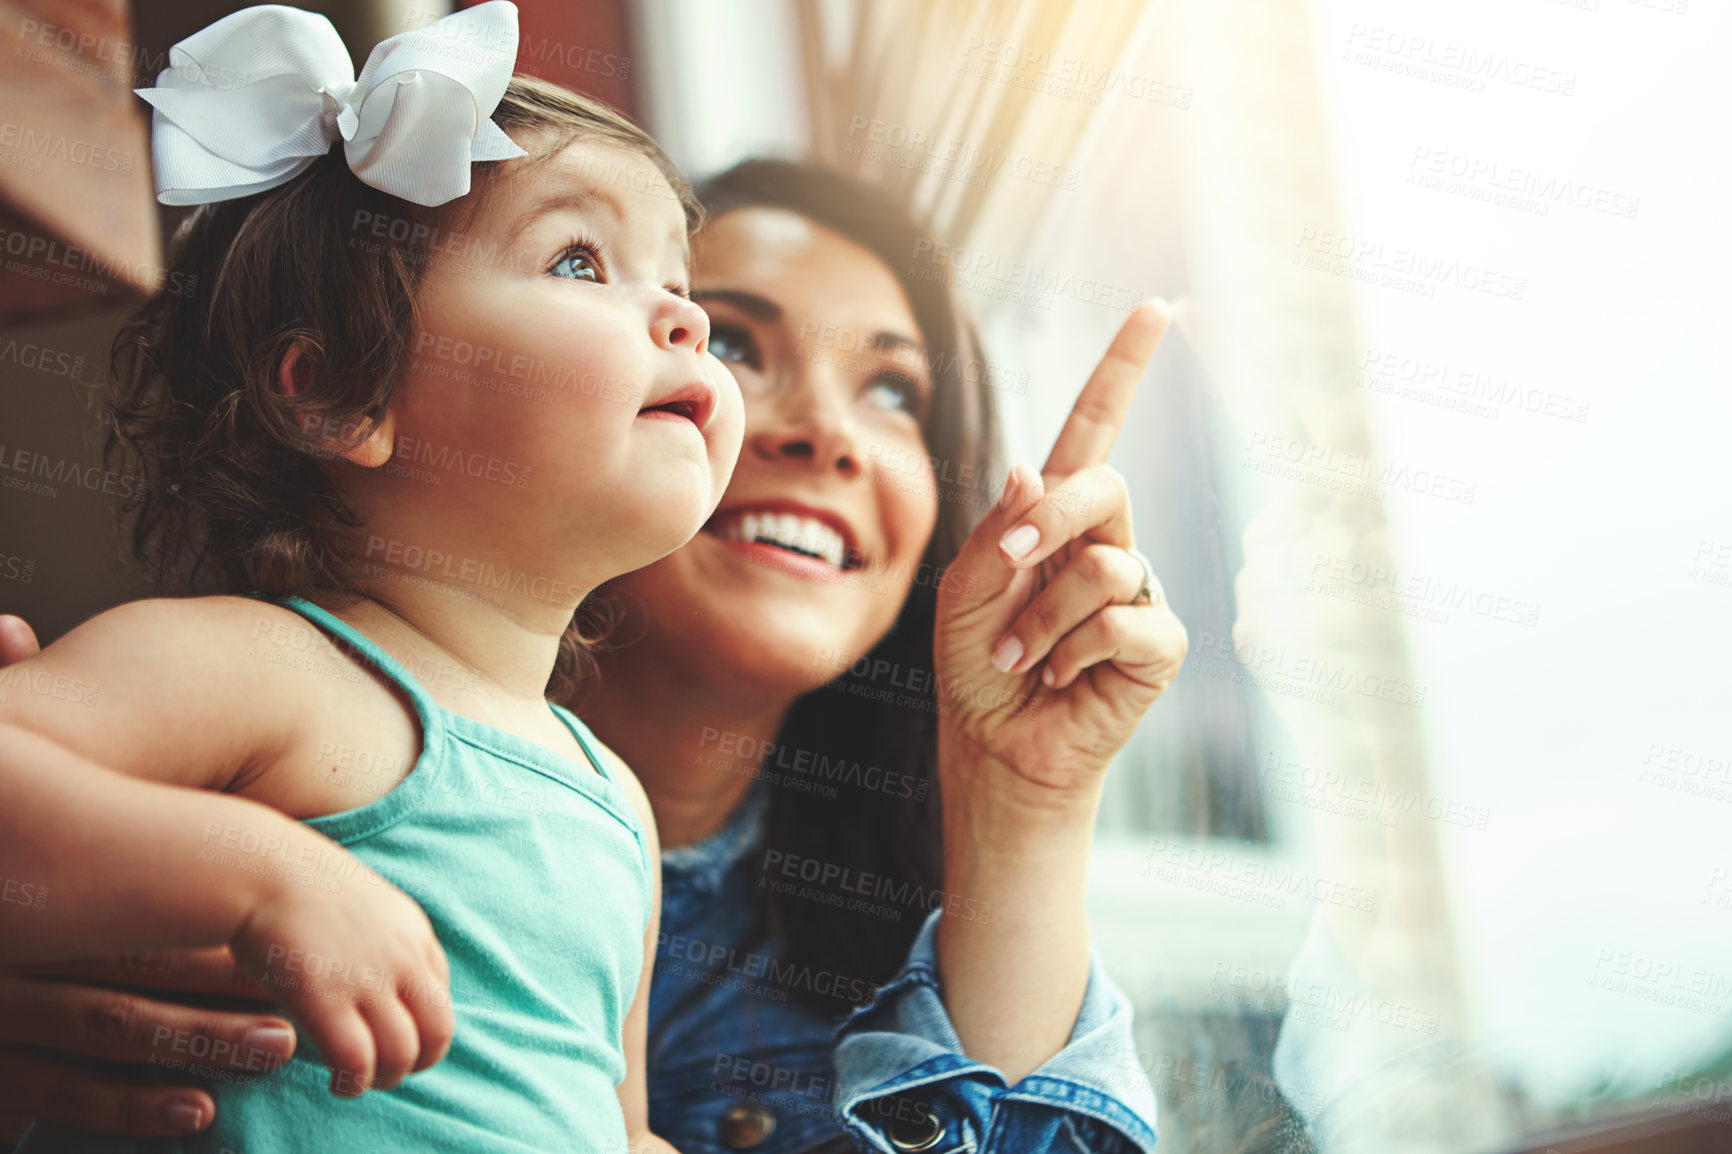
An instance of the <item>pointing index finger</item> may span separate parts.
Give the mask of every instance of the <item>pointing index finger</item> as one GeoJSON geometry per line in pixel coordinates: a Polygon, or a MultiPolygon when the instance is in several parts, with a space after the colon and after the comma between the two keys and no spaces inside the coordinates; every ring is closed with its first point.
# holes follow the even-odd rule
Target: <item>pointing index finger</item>
{"type": "Polygon", "coordinates": [[[1170,322],[1172,309],[1164,300],[1152,299],[1142,302],[1128,317],[1077,399],[1041,472],[1046,479],[1062,478],[1107,460],[1137,387],[1170,322]]]}

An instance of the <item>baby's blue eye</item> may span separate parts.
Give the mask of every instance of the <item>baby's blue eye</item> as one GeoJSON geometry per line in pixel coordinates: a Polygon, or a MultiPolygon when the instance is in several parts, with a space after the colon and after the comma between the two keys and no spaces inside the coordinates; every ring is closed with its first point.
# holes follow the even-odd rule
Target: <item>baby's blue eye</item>
{"type": "Polygon", "coordinates": [[[583,248],[574,248],[561,255],[557,261],[550,267],[552,275],[596,282],[600,282],[600,270],[592,253],[583,248]]]}

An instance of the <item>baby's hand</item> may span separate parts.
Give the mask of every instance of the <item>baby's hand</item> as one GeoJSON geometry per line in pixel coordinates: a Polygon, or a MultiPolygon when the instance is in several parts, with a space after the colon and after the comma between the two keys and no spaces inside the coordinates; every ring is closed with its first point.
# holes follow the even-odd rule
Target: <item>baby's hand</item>
{"type": "MultiPolygon", "coordinates": [[[[331,1073],[331,1093],[352,1098],[371,1088],[393,1088],[408,1074],[430,1067],[446,1055],[454,1030],[447,959],[424,913],[413,900],[364,865],[354,861],[355,870],[288,878],[259,903],[230,944],[238,964],[269,990],[305,1035],[316,1043],[331,1073]]],[[[326,844],[323,853],[346,852],[326,844]]]]}

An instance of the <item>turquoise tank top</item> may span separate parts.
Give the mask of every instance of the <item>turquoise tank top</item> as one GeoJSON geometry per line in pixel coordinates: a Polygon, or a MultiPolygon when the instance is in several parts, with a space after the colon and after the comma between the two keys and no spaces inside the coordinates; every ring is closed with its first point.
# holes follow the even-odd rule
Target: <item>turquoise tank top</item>
{"type": "Polygon", "coordinates": [[[305,821],[349,850],[421,904],[448,956],[456,1029],[448,1057],[391,1090],[371,1090],[356,1099],[336,1099],[328,1090],[329,1074],[304,1036],[296,1056],[271,1074],[244,1082],[205,1081],[218,1106],[214,1126],[191,1139],[123,1139],[38,1126],[20,1150],[134,1151],[155,1154],[277,1154],[311,1150],[382,1154],[450,1149],[483,1154],[546,1154],[553,1151],[626,1151],[626,1131],[615,1088],[626,1072],[620,1032],[644,968],[643,938],[651,911],[651,863],[637,811],[592,747],[593,737],[577,717],[549,702],[595,766],[580,766],[531,741],[444,709],[391,656],[352,627],[303,599],[282,601],[402,688],[419,717],[423,749],[413,768],[393,790],[358,808],[305,821]]]}

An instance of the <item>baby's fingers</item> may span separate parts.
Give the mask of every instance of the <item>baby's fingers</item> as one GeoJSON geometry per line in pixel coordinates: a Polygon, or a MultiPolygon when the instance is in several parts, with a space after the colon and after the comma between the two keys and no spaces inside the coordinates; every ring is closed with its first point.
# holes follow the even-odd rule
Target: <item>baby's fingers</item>
{"type": "Polygon", "coordinates": [[[292,1008],[303,1032],[313,1040],[331,1074],[329,1086],[332,1093],[340,1097],[357,1097],[373,1084],[376,1068],[375,1031],[352,1001],[328,999],[316,995],[292,1008]]]}
{"type": "Polygon", "coordinates": [[[418,1025],[393,993],[382,993],[369,997],[360,1004],[361,1012],[372,1032],[375,1056],[373,1082],[363,1088],[392,1089],[408,1074],[418,1068],[421,1045],[418,1025]]]}
{"type": "Polygon", "coordinates": [[[442,948],[429,934],[428,959],[419,979],[400,988],[399,993],[406,1011],[414,1023],[419,1037],[419,1055],[412,1071],[418,1072],[435,1064],[445,1057],[450,1047],[454,1032],[454,1015],[450,993],[448,963],[442,948]]]}

